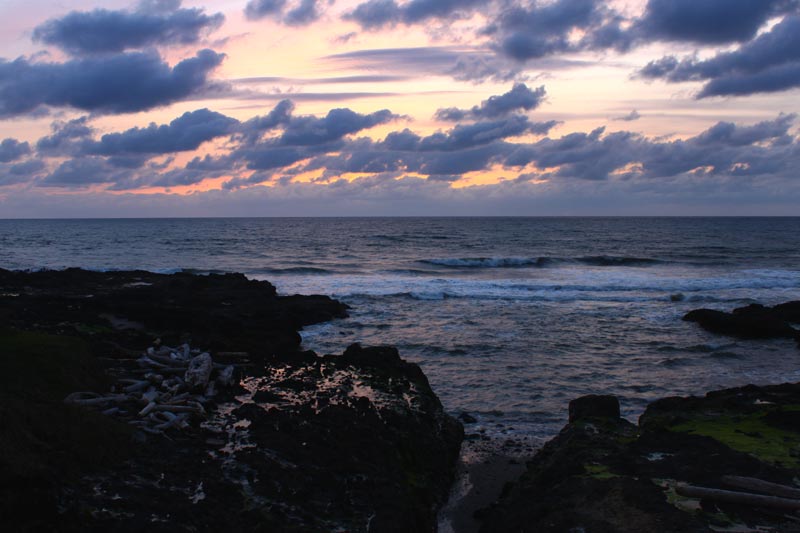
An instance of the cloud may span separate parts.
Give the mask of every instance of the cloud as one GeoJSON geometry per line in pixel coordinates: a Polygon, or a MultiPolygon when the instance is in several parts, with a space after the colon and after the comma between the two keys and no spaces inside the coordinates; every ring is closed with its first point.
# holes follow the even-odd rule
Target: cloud
{"type": "Polygon", "coordinates": [[[85,116],[65,122],[59,121],[54,122],[51,127],[52,131],[51,135],[40,138],[35,145],[40,155],[51,156],[71,154],[77,152],[77,140],[84,139],[92,135],[94,131],[88,124],[88,117],[85,116]]]}
{"type": "MultiPolygon", "coordinates": [[[[359,50],[326,56],[321,59],[348,67],[369,70],[379,69],[383,72],[387,72],[415,78],[428,74],[450,76],[460,81],[483,82],[489,80],[501,82],[507,82],[523,77],[521,67],[518,63],[484,48],[460,46],[429,46],[420,47],[369,49],[359,50]]],[[[529,69],[559,70],[585,66],[590,63],[582,61],[560,58],[542,58],[532,61],[527,65],[529,69]]]]}
{"type": "Polygon", "coordinates": [[[570,187],[569,183],[580,182],[591,188],[603,183],[624,184],[646,188],[663,181],[722,182],[726,180],[792,180],[800,163],[800,144],[792,129],[797,117],[788,113],[749,126],[722,121],[693,137],[670,141],[627,131],[607,133],[604,127],[549,138],[556,121],[535,122],[519,110],[533,109],[545,92],[520,85],[463,112],[473,120],[424,136],[406,128],[391,131],[380,141],[356,134],[401,118],[386,109],[364,114],[345,108],[333,109],[323,116],[296,115],[292,101],[280,101],[269,113],[241,122],[204,108],[184,114],[168,124],[129,129],[95,138],[85,118],[54,124],[53,133],[36,144],[46,167],[15,169],[21,177],[13,177],[8,165],[0,167],[0,180],[5,184],[27,182],[49,187],[106,189],[117,191],[196,184],[210,178],[228,177],[225,188],[232,191],[266,183],[273,187],[291,187],[296,176],[313,172],[318,186],[347,188],[354,174],[369,177],[361,185],[381,188],[385,181],[419,184],[418,178],[402,178],[407,175],[422,177],[451,189],[466,173],[501,170],[510,182],[546,184],[552,188],[570,187]],[[213,155],[197,153],[183,166],[170,157],[155,160],[152,156],[195,150],[205,142],[221,136],[231,136],[213,155]]]}
{"type": "Polygon", "coordinates": [[[465,125],[459,124],[446,133],[436,133],[421,139],[418,148],[423,151],[435,150],[444,151],[451,151],[490,143],[504,138],[519,136],[531,133],[539,135],[545,134],[558,123],[554,121],[542,122],[531,122],[526,115],[513,115],[505,118],[489,121],[483,121],[465,125]]]}
{"type": "Polygon", "coordinates": [[[394,0],[368,0],[343,16],[343,18],[357,23],[364,29],[371,30],[376,30],[386,26],[401,24],[412,24],[424,22],[431,19],[453,19],[470,12],[474,9],[486,5],[485,0],[412,0],[401,5],[397,4],[394,0]]]}
{"type": "Polygon", "coordinates": [[[222,62],[225,55],[206,49],[170,68],[155,52],[133,52],[107,56],[96,56],[59,63],[40,63],[21,58],[11,61],[0,60],[0,117],[10,117],[32,112],[41,106],[70,107],[97,113],[123,113],[141,111],[170,104],[201,93],[209,87],[208,75],[222,62]]]}
{"type": "Polygon", "coordinates": [[[773,141],[777,140],[782,143],[789,143],[793,141],[789,136],[789,129],[797,118],[797,114],[781,114],[775,120],[763,121],[751,126],[739,126],[730,122],[719,122],[696,137],[694,141],[701,145],[713,145],[742,146],[753,145],[767,141],[773,141]]]}
{"type": "Polygon", "coordinates": [[[11,138],[5,138],[0,144],[0,163],[6,163],[15,161],[26,155],[30,154],[31,150],[28,142],[19,142],[18,140],[11,138]]]}
{"type": "Polygon", "coordinates": [[[273,129],[279,126],[288,124],[292,117],[295,106],[291,100],[283,99],[266,115],[254,117],[248,120],[241,125],[240,132],[245,139],[251,144],[259,138],[265,132],[273,129]]]}
{"type": "Polygon", "coordinates": [[[254,21],[269,18],[290,26],[305,26],[314,22],[322,16],[321,0],[296,0],[293,2],[287,2],[287,0],[250,0],[245,7],[245,15],[247,19],[254,21]]]}
{"type": "Polygon", "coordinates": [[[626,115],[618,116],[611,119],[615,121],[619,121],[630,122],[635,121],[641,118],[641,114],[635,109],[626,115]]]}
{"type": "Polygon", "coordinates": [[[747,41],[753,38],[758,30],[772,17],[793,12],[799,6],[795,0],[649,0],[642,18],[637,21],[633,30],[639,37],[649,41],[656,40],[690,42],[702,44],[722,44],[747,41]]]}
{"type": "Polygon", "coordinates": [[[346,135],[386,123],[399,117],[386,109],[365,115],[360,114],[346,108],[341,108],[330,110],[325,117],[321,118],[310,116],[296,117],[289,121],[285,130],[278,140],[279,144],[289,146],[306,146],[326,143],[340,139],[346,135]]]}
{"type": "Polygon", "coordinates": [[[459,121],[469,118],[479,119],[486,118],[498,118],[520,110],[528,111],[537,108],[546,96],[544,85],[532,90],[523,83],[518,83],[508,92],[501,95],[493,96],[468,110],[452,108],[439,109],[435,115],[437,119],[448,121],[459,121]]]}
{"type": "Polygon", "coordinates": [[[350,76],[342,76],[322,78],[302,78],[272,77],[265,76],[259,77],[239,78],[228,80],[234,83],[241,84],[251,84],[280,83],[298,85],[339,84],[368,84],[404,81],[411,79],[409,76],[389,75],[354,75],[350,76]]]}
{"type": "Polygon", "coordinates": [[[286,167],[319,154],[323,154],[339,145],[344,137],[399,118],[388,110],[382,110],[368,114],[360,114],[346,108],[330,110],[325,117],[305,116],[292,116],[293,106],[290,101],[282,101],[268,115],[245,122],[242,128],[244,135],[244,143],[230,155],[233,161],[244,160],[250,170],[268,170],[286,167]],[[260,141],[260,132],[270,130],[282,126],[283,130],[279,136],[260,141]]]}
{"type": "Polygon", "coordinates": [[[129,179],[130,171],[118,171],[103,158],[89,157],[71,159],[62,163],[52,172],[36,184],[40,186],[49,187],[82,188],[97,184],[114,183],[129,179]]]}
{"type": "Polygon", "coordinates": [[[145,128],[133,128],[123,132],[103,135],[100,140],[84,143],[82,149],[85,154],[110,156],[124,154],[166,154],[197,149],[203,143],[218,137],[233,133],[235,126],[239,124],[237,120],[207,109],[201,109],[185,113],[166,125],[157,126],[154,122],[145,128]]]}
{"type": "Polygon", "coordinates": [[[134,11],[97,9],[86,12],[73,11],[60,18],[49,20],[34,29],[33,39],[59,48],[74,55],[121,52],[130,49],[138,49],[158,45],[190,45],[198,43],[207,35],[221,26],[224,21],[223,14],[206,15],[202,9],[179,9],[181,2],[155,2],[150,1],[142,4],[134,11]]]}
{"type": "Polygon", "coordinates": [[[45,163],[38,159],[32,159],[14,164],[6,163],[0,163],[0,186],[6,186],[14,184],[28,182],[37,177],[45,168],[45,163]]]}
{"type": "Polygon", "coordinates": [[[493,36],[496,48],[507,56],[519,61],[525,61],[567,52],[574,52],[589,49],[600,49],[615,48],[624,50],[631,46],[631,36],[622,27],[623,18],[600,0],[557,0],[549,3],[536,2],[527,6],[515,5],[503,11],[487,32],[493,36]],[[580,38],[573,37],[577,33],[582,34],[580,38]]]}
{"type": "Polygon", "coordinates": [[[641,77],[651,79],[662,79],[671,83],[691,81],[707,81],[697,96],[701,98],[714,96],[745,95],[767,92],[777,92],[800,86],[800,16],[787,16],[769,31],[742,45],[738,49],[728,52],[721,52],[706,60],[689,57],[680,60],[674,56],[667,56],[651,62],[638,72],[641,77]]]}

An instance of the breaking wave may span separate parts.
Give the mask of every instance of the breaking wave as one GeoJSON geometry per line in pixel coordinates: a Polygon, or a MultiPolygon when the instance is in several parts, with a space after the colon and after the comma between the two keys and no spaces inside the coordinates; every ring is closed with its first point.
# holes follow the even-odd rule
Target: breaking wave
{"type": "Polygon", "coordinates": [[[570,258],[544,257],[527,258],[523,257],[490,257],[456,258],[426,259],[419,261],[420,263],[437,266],[453,268],[516,268],[531,267],[544,268],[562,265],[615,266],[645,266],[664,263],[665,262],[657,259],[622,256],[590,256],[570,258]]]}

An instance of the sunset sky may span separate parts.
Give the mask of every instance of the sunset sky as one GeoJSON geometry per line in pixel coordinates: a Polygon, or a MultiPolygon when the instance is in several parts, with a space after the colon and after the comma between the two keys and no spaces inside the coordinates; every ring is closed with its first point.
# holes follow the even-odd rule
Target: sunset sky
{"type": "Polygon", "coordinates": [[[800,215],[800,147],[797,116],[800,89],[800,0],[366,0],[181,0],[103,1],[5,0],[0,3],[0,217],[418,215],[800,215]]]}

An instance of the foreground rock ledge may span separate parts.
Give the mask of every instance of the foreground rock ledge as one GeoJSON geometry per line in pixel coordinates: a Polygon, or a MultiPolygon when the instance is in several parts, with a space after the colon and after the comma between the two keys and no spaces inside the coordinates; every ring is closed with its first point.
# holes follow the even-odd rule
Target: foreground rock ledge
{"type": "Polygon", "coordinates": [[[710,496],[721,490],[764,494],[760,489],[764,482],[787,486],[779,492],[796,498],[800,471],[800,383],[761,387],[751,386],[711,392],[704,397],[668,398],[651,403],[635,425],[619,417],[617,399],[611,396],[591,396],[578,399],[570,404],[570,423],[528,463],[526,472],[518,482],[506,488],[498,504],[481,512],[484,532],[511,531],[608,533],[613,532],[800,531],[798,511],[748,504],[724,502],[710,496]],[[686,485],[712,490],[700,491],[703,495],[686,496],[686,485]],[[748,478],[745,488],[731,476],[748,478]]]}
{"type": "Polygon", "coordinates": [[[463,431],[459,423],[446,414],[418,366],[403,361],[393,347],[363,348],[354,344],[343,354],[321,356],[301,349],[298,328],[344,315],[347,307],[324,296],[279,297],[270,283],[248,280],[242,275],[162,275],[144,272],[93,272],[71,269],[63,271],[23,272],[0,271],[0,448],[0,522],[5,530],[126,531],[434,531],[437,508],[445,501],[454,472],[463,431]],[[108,372],[136,359],[156,338],[173,347],[185,342],[209,351],[216,360],[227,353],[248,354],[237,368],[235,388],[217,393],[203,418],[182,429],[169,429],[165,437],[146,434],[97,411],[62,402],[74,391],[107,392],[115,380],[108,372]]]}

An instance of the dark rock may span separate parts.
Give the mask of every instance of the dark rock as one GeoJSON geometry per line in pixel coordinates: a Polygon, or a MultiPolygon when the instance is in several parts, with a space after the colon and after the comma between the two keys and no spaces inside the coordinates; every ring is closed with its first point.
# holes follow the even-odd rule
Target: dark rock
{"type": "Polygon", "coordinates": [[[800,302],[789,302],[773,307],[768,307],[757,304],[753,304],[735,309],[730,313],[722,311],[709,309],[699,309],[691,311],[684,316],[683,320],[697,323],[704,329],[710,332],[743,338],[794,338],[800,340],[800,333],[789,324],[800,322],[800,302]]]}
{"type": "Polygon", "coordinates": [[[792,323],[800,324],[800,301],[792,301],[773,306],[773,311],[777,312],[785,320],[792,323]]]}
{"type": "MultiPolygon", "coordinates": [[[[163,275],[144,272],[93,272],[73,269],[62,271],[24,272],[0,271],[0,450],[0,522],[7,531],[331,531],[395,531],[433,531],[437,512],[449,493],[463,436],[462,424],[446,414],[419,366],[403,361],[395,348],[351,346],[344,355],[319,357],[301,349],[298,328],[345,315],[347,306],[324,296],[279,296],[269,282],[252,281],[239,274],[197,276],[186,273],[163,275]],[[204,421],[169,439],[139,432],[124,424],[89,410],[63,404],[63,397],[74,391],[109,391],[110,379],[104,370],[127,364],[157,338],[170,347],[185,342],[215,353],[243,354],[246,360],[236,373],[248,386],[217,392],[218,408],[204,421]]],[[[240,364],[239,356],[231,355],[231,363],[240,364]]]]}
{"type": "Polygon", "coordinates": [[[458,417],[458,419],[462,421],[465,424],[472,424],[477,423],[477,419],[468,413],[466,412],[462,412],[458,417]]]}
{"type": "Polygon", "coordinates": [[[593,418],[607,418],[616,419],[620,418],[620,408],[618,399],[614,396],[608,395],[587,395],[576,399],[569,402],[569,422],[572,423],[582,419],[593,418]]]}
{"type": "Polygon", "coordinates": [[[620,418],[578,418],[569,424],[534,456],[522,477],[502,495],[499,501],[481,513],[483,531],[563,532],[572,531],[632,533],[644,531],[679,532],[700,532],[718,528],[742,530],[764,528],[776,531],[799,531],[794,517],[765,509],[707,501],[690,501],[675,494],[676,483],[688,483],[703,487],[730,489],[721,479],[727,475],[754,477],[770,482],[791,485],[800,473],[800,426],[797,415],[800,404],[800,383],[764,387],[750,386],[711,392],[704,397],[667,398],[651,403],[640,418],[638,427],[620,418]]]}

